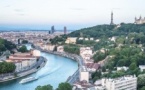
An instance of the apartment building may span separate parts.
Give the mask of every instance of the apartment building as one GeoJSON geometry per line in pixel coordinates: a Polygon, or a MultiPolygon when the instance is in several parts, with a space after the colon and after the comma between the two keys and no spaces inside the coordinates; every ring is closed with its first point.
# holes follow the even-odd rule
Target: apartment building
{"type": "Polygon", "coordinates": [[[137,77],[135,76],[128,75],[130,76],[126,76],[113,79],[102,79],[102,86],[106,87],[107,90],[137,90],[137,77]]]}

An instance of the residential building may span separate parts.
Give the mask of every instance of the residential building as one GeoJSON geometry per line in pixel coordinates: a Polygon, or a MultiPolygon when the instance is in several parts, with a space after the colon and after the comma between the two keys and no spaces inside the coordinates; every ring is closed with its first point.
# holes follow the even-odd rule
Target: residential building
{"type": "Polygon", "coordinates": [[[145,71],[145,65],[139,65],[140,70],[141,72],[145,71]]]}
{"type": "Polygon", "coordinates": [[[15,71],[18,72],[30,69],[31,68],[36,65],[37,62],[39,58],[39,56],[33,56],[33,54],[31,53],[16,53],[12,55],[10,55],[8,60],[5,61],[7,62],[11,62],[15,64],[16,66],[16,67],[15,71]]]}
{"type": "Polygon", "coordinates": [[[127,71],[128,69],[128,67],[124,66],[120,67],[117,67],[117,71],[123,70],[127,71]]]}
{"type": "Polygon", "coordinates": [[[89,82],[89,73],[86,68],[87,67],[83,66],[82,67],[80,70],[80,81],[84,81],[89,82]]]}
{"type": "Polygon", "coordinates": [[[64,42],[67,44],[75,44],[77,39],[77,37],[68,37],[66,41],[64,42]]]}
{"type": "Polygon", "coordinates": [[[92,62],[91,58],[93,55],[93,53],[91,52],[93,52],[91,48],[92,47],[81,47],[80,50],[80,55],[83,59],[85,63],[92,63],[93,61],[92,62]]]}
{"type": "Polygon", "coordinates": [[[64,50],[63,46],[58,46],[57,48],[57,52],[64,52],[64,50]]]}
{"type": "Polygon", "coordinates": [[[33,56],[40,57],[40,51],[38,50],[32,50],[32,52],[33,56]]]}
{"type": "Polygon", "coordinates": [[[113,79],[107,79],[109,78],[102,79],[102,86],[103,86],[108,90],[137,90],[137,77],[135,76],[123,76],[125,77],[121,77],[113,79]]]}
{"type": "Polygon", "coordinates": [[[97,63],[86,63],[86,67],[89,72],[94,72],[100,68],[100,65],[97,63]]]}

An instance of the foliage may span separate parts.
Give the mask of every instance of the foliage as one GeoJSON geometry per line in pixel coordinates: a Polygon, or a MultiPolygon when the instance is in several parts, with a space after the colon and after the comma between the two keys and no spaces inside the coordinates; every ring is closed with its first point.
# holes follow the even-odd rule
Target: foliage
{"type": "Polygon", "coordinates": [[[85,45],[90,46],[94,45],[96,42],[92,40],[78,40],[77,39],[76,44],[81,44],[85,45]]]}
{"type": "Polygon", "coordinates": [[[28,51],[26,46],[24,45],[18,49],[18,51],[24,53],[28,51]]]}
{"type": "Polygon", "coordinates": [[[42,86],[36,86],[38,87],[34,89],[36,90],[53,90],[53,86],[49,85],[46,85],[42,86]]]}
{"type": "Polygon", "coordinates": [[[70,44],[71,45],[65,45],[64,47],[64,51],[70,53],[74,54],[78,54],[79,56],[80,51],[79,46],[70,44]]]}
{"type": "Polygon", "coordinates": [[[145,86],[145,74],[142,74],[138,76],[138,81],[137,79],[138,84],[138,88],[143,87],[141,86],[145,86]]]}
{"type": "Polygon", "coordinates": [[[93,57],[93,58],[95,61],[96,62],[100,61],[106,58],[106,54],[105,53],[97,52],[93,57]]]}
{"type": "Polygon", "coordinates": [[[96,26],[88,28],[83,28],[85,29],[78,30],[69,34],[68,36],[75,37],[81,37],[81,33],[83,36],[84,37],[88,37],[89,34],[89,37],[93,37],[98,38],[108,35],[106,36],[111,36],[111,33],[113,32],[111,32],[114,28],[116,26],[104,25],[99,25],[97,26],[96,26]]]}
{"type": "Polygon", "coordinates": [[[4,39],[1,39],[0,37],[0,53],[2,53],[2,52],[7,50],[12,51],[12,49],[16,48],[16,45],[11,42],[4,39]]]}
{"type": "Polygon", "coordinates": [[[145,90],[145,86],[144,86],[139,90],[145,90]]]}
{"type": "Polygon", "coordinates": [[[72,86],[68,83],[60,83],[57,89],[55,90],[72,90],[72,86]]]}
{"type": "Polygon", "coordinates": [[[0,74],[5,73],[9,73],[14,72],[16,68],[15,64],[7,62],[0,62],[0,74]]]}
{"type": "Polygon", "coordinates": [[[144,57],[145,59],[144,51],[143,53],[139,47],[130,47],[126,45],[127,46],[124,46],[119,49],[114,49],[115,51],[114,55],[116,56],[113,58],[112,59],[110,62],[111,63],[113,63],[113,67],[120,66],[128,66],[128,67],[133,63],[137,64],[136,65],[136,66],[145,64],[144,57]]]}
{"type": "Polygon", "coordinates": [[[127,71],[121,70],[120,71],[112,72],[106,73],[108,74],[103,74],[102,77],[104,77],[115,78],[120,77],[126,75],[127,75],[129,74],[125,72],[127,71]]]}
{"type": "Polygon", "coordinates": [[[27,44],[29,42],[27,40],[23,40],[22,43],[23,44],[27,44]]]}
{"type": "MultiPolygon", "coordinates": [[[[68,36],[75,37],[79,37],[83,36],[84,37],[88,37],[89,34],[89,37],[100,38],[105,37],[109,38],[107,37],[119,36],[124,35],[128,35],[130,33],[138,33],[142,32],[145,33],[145,24],[139,24],[141,25],[137,24],[121,24],[121,28],[120,26],[118,29],[116,25],[98,25],[93,27],[85,28],[84,28],[80,30],[75,31],[70,33],[68,36]]],[[[143,39],[145,38],[141,38],[143,39]]],[[[141,40],[143,41],[145,40],[141,40]]]]}
{"type": "Polygon", "coordinates": [[[94,83],[97,79],[100,79],[102,74],[101,73],[100,69],[99,71],[97,71],[93,73],[92,74],[91,76],[94,83]]]}
{"type": "Polygon", "coordinates": [[[56,38],[50,39],[51,44],[53,44],[53,45],[61,43],[64,44],[66,39],[67,39],[67,36],[66,35],[63,35],[59,36],[54,37],[56,38]]]}

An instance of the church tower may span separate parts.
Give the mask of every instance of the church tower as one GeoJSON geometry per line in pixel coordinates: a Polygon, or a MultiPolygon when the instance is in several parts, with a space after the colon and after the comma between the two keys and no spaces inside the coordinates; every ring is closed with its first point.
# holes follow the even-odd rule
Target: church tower
{"type": "Polygon", "coordinates": [[[111,12],[111,21],[110,25],[114,25],[113,20],[113,12],[111,12]]]}

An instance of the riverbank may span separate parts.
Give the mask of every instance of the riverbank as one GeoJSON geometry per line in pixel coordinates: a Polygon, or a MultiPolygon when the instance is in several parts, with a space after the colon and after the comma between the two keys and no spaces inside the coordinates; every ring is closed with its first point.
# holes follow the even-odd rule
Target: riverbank
{"type": "Polygon", "coordinates": [[[70,83],[71,85],[78,81],[79,79],[79,71],[82,67],[84,64],[82,57],[78,55],[74,54],[72,54],[64,52],[62,53],[63,52],[59,53],[61,52],[52,51],[44,50],[39,47],[34,45],[35,44],[32,44],[33,48],[40,50],[40,51],[52,54],[61,56],[67,58],[74,60],[78,62],[78,68],[76,72],[71,76],[69,76],[66,82],[70,83]]]}
{"type": "Polygon", "coordinates": [[[29,75],[34,73],[41,69],[43,67],[44,67],[47,61],[46,58],[42,57],[40,57],[39,61],[41,62],[39,62],[34,66],[36,67],[31,68],[33,69],[28,70],[18,73],[14,74],[10,74],[7,76],[4,75],[3,77],[0,77],[0,83],[3,82],[4,82],[16,79],[29,75]]]}

